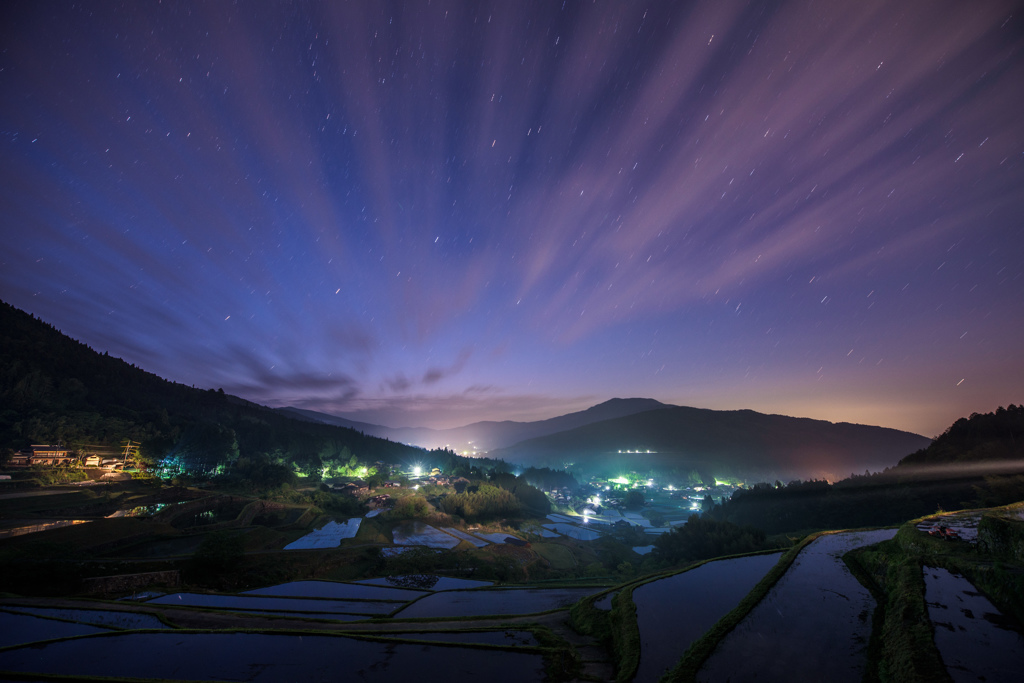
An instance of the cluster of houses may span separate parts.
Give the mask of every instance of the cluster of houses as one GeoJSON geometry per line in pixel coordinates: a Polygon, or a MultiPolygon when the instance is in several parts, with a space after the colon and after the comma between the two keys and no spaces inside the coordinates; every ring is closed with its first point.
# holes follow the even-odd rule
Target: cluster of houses
{"type": "MultiPolygon", "coordinates": [[[[366,483],[359,481],[353,481],[341,485],[335,484],[331,485],[332,492],[335,492],[358,497],[368,494],[371,491],[366,483]]],[[[381,488],[401,488],[401,483],[396,481],[387,481],[382,484],[381,488]]]]}
{"type": "Polygon", "coordinates": [[[568,487],[563,487],[560,489],[557,488],[546,491],[545,492],[553,502],[565,505],[569,504],[572,498],[572,490],[568,487]]]}
{"type": "Polygon", "coordinates": [[[45,466],[51,467],[70,466],[81,463],[85,467],[113,470],[119,470],[124,468],[125,462],[123,458],[108,457],[94,453],[81,458],[79,454],[60,445],[31,445],[30,447],[14,454],[8,459],[7,466],[14,467],[45,466]]]}
{"type": "Polygon", "coordinates": [[[62,446],[40,445],[32,445],[28,448],[12,455],[8,462],[9,467],[26,467],[34,465],[53,466],[70,465],[77,461],[76,457],[72,456],[68,450],[62,446]]]}
{"type": "Polygon", "coordinates": [[[389,508],[394,505],[394,501],[389,494],[379,494],[368,499],[366,503],[371,509],[389,508]]]}

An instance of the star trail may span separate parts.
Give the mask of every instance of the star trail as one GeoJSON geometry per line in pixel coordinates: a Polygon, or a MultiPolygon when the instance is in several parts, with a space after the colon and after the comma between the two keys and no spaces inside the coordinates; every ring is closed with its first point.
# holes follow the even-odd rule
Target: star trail
{"type": "Polygon", "coordinates": [[[645,396],[680,405],[768,412],[897,427],[934,437],[956,418],[1021,400],[1024,364],[1024,5],[1018,2],[424,2],[7,3],[0,24],[0,297],[86,343],[174,381],[226,391],[271,406],[297,406],[391,426],[454,426],[480,419],[542,419],[618,396],[645,396]]]}

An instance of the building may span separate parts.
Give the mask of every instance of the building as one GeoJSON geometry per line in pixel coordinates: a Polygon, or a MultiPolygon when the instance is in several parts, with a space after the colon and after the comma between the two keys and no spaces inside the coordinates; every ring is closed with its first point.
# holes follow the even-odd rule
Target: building
{"type": "MultiPolygon", "coordinates": [[[[62,446],[42,445],[33,445],[28,449],[22,451],[21,455],[27,458],[27,465],[41,465],[48,466],[69,465],[73,463],[74,459],[66,448],[62,446]]],[[[15,464],[15,458],[11,458],[11,465],[15,464]]]]}

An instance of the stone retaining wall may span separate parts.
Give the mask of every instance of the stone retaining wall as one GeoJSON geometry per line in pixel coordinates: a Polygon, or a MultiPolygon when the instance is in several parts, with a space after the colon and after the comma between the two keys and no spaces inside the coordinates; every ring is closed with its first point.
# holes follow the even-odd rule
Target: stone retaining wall
{"type": "Polygon", "coordinates": [[[175,587],[180,583],[180,570],[167,570],[163,571],[87,578],[83,579],[83,588],[85,592],[93,594],[107,594],[130,593],[145,588],[156,585],[175,587]]]}

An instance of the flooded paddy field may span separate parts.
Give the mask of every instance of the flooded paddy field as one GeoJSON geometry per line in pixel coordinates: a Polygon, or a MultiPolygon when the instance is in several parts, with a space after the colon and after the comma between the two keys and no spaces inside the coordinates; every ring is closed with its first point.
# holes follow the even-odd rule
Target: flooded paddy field
{"type": "Polygon", "coordinates": [[[372,615],[362,615],[334,612],[330,613],[324,612],[308,612],[274,611],[245,610],[237,612],[241,614],[278,617],[292,619],[315,620],[338,622],[359,621],[381,617],[372,615]]]}
{"type": "Polygon", "coordinates": [[[424,680],[424,672],[436,672],[439,678],[455,680],[485,679],[490,683],[519,683],[544,679],[543,658],[538,654],[438,645],[375,642],[335,636],[246,633],[192,633],[172,632],[106,635],[59,641],[39,647],[26,647],[5,651],[3,667],[8,671],[69,675],[114,676],[136,679],[153,678],[238,680],[255,682],[300,680],[306,683],[345,680],[392,683],[397,680],[424,680]]]}
{"type": "Polygon", "coordinates": [[[495,615],[516,615],[536,613],[570,606],[580,598],[600,592],[603,588],[554,588],[550,589],[526,588],[518,589],[451,591],[435,593],[410,605],[393,616],[402,619],[406,618],[461,617],[495,615]]]}
{"type": "Polygon", "coordinates": [[[531,631],[513,630],[495,630],[493,631],[461,631],[405,632],[387,632],[386,636],[402,639],[422,640],[440,642],[486,644],[504,646],[535,646],[540,645],[531,631]]]}
{"type": "Polygon", "coordinates": [[[574,525],[562,523],[543,524],[544,528],[550,530],[577,540],[588,541],[595,540],[600,537],[599,533],[593,530],[574,525]]]}
{"type": "Polygon", "coordinates": [[[419,574],[415,575],[408,575],[384,577],[363,580],[355,583],[370,585],[391,586],[414,589],[440,591],[477,588],[491,586],[494,582],[440,576],[429,574],[419,574]]]}
{"type": "Polygon", "coordinates": [[[612,606],[612,601],[619,591],[612,591],[607,594],[595,600],[593,603],[594,608],[605,611],[611,610],[612,606]]]}
{"type": "Polygon", "coordinates": [[[306,598],[216,594],[174,593],[150,600],[147,604],[159,604],[210,608],[224,610],[257,610],[265,612],[280,611],[316,613],[338,613],[358,615],[387,615],[399,606],[397,603],[306,598]]]}
{"type": "MultiPolygon", "coordinates": [[[[633,590],[632,598],[635,605],[641,641],[639,666],[634,680],[638,682],[657,681],[665,671],[676,663],[692,642],[701,636],[722,617],[734,608],[777,562],[782,553],[761,555],[709,562],[694,569],[645,584],[633,590]]],[[[604,609],[610,609],[610,599],[601,598],[609,603],[604,609]]]]}
{"type": "Polygon", "coordinates": [[[483,547],[489,544],[489,541],[487,541],[457,529],[449,527],[443,527],[442,530],[447,533],[460,539],[468,542],[478,548],[483,547]]]}
{"type": "Polygon", "coordinates": [[[859,683],[865,667],[865,653],[871,630],[871,615],[875,607],[874,598],[851,574],[841,559],[842,555],[853,549],[891,539],[895,534],[895,528],[864,532],[847,532],[821,536],[801,551],[790,568],[768,594],[720,644],[698,674],[697,681],[751,680],[766,681],[822,680],[859,683]]]}
{"type": "Polygon", "coordinates": [[[264,596],[314,598],[367,600],[388,600],[405,601],[415,599],[424,595],[423,591],[404,588],[397,588],[357,583],[348,583],[314,580],[296,581],[243,592],[242,595],[260,595],[264,596]]]}
{"type": "Polygon", "coordinates": [[[459,544],[460,540],[436,528],[419,521],[405,523],[395,527],[392,532],[395,545],[404,546],[423,546],[431,548],[451,549],[459,544]]]}
{"type": "MultiPolygon", "coordinates": [[[[93,625],[78,623],[73,623],[24,614],[17,614],[5,611],[0,611],[0,647],[25,644],[38,641],[107,632],[107,629],[93,625]]],[[[0,663],[0,668],[4,668],[4,664],[0,663]]]]}
{"type": "Polygon", "coordinates": [[[935,628],[935,643],[951,677],[955,682],[984,681],[991,683],[1019,681],[1024,670],[1024,636],[1008,624],[1009,620],[966,579],[943,568],[923,567],[929,617],[935,628]]]}
{"type": "Polygon", "coordinates": [[[341,523],[332,520],[323,526],[285,546],[285,550],[333,548],[339,547],[343,539],[355,538],[363,518],[356,517],[341,523]]]}
{"type": "Polygon", "coordinates": [[[26,607],[19,606],[11,608],[21,613],[108,628],[127,630],[140,629],[160,629],[169,628],[154,615],[119,611],[113,611],[58,608],[26,607]]]}

